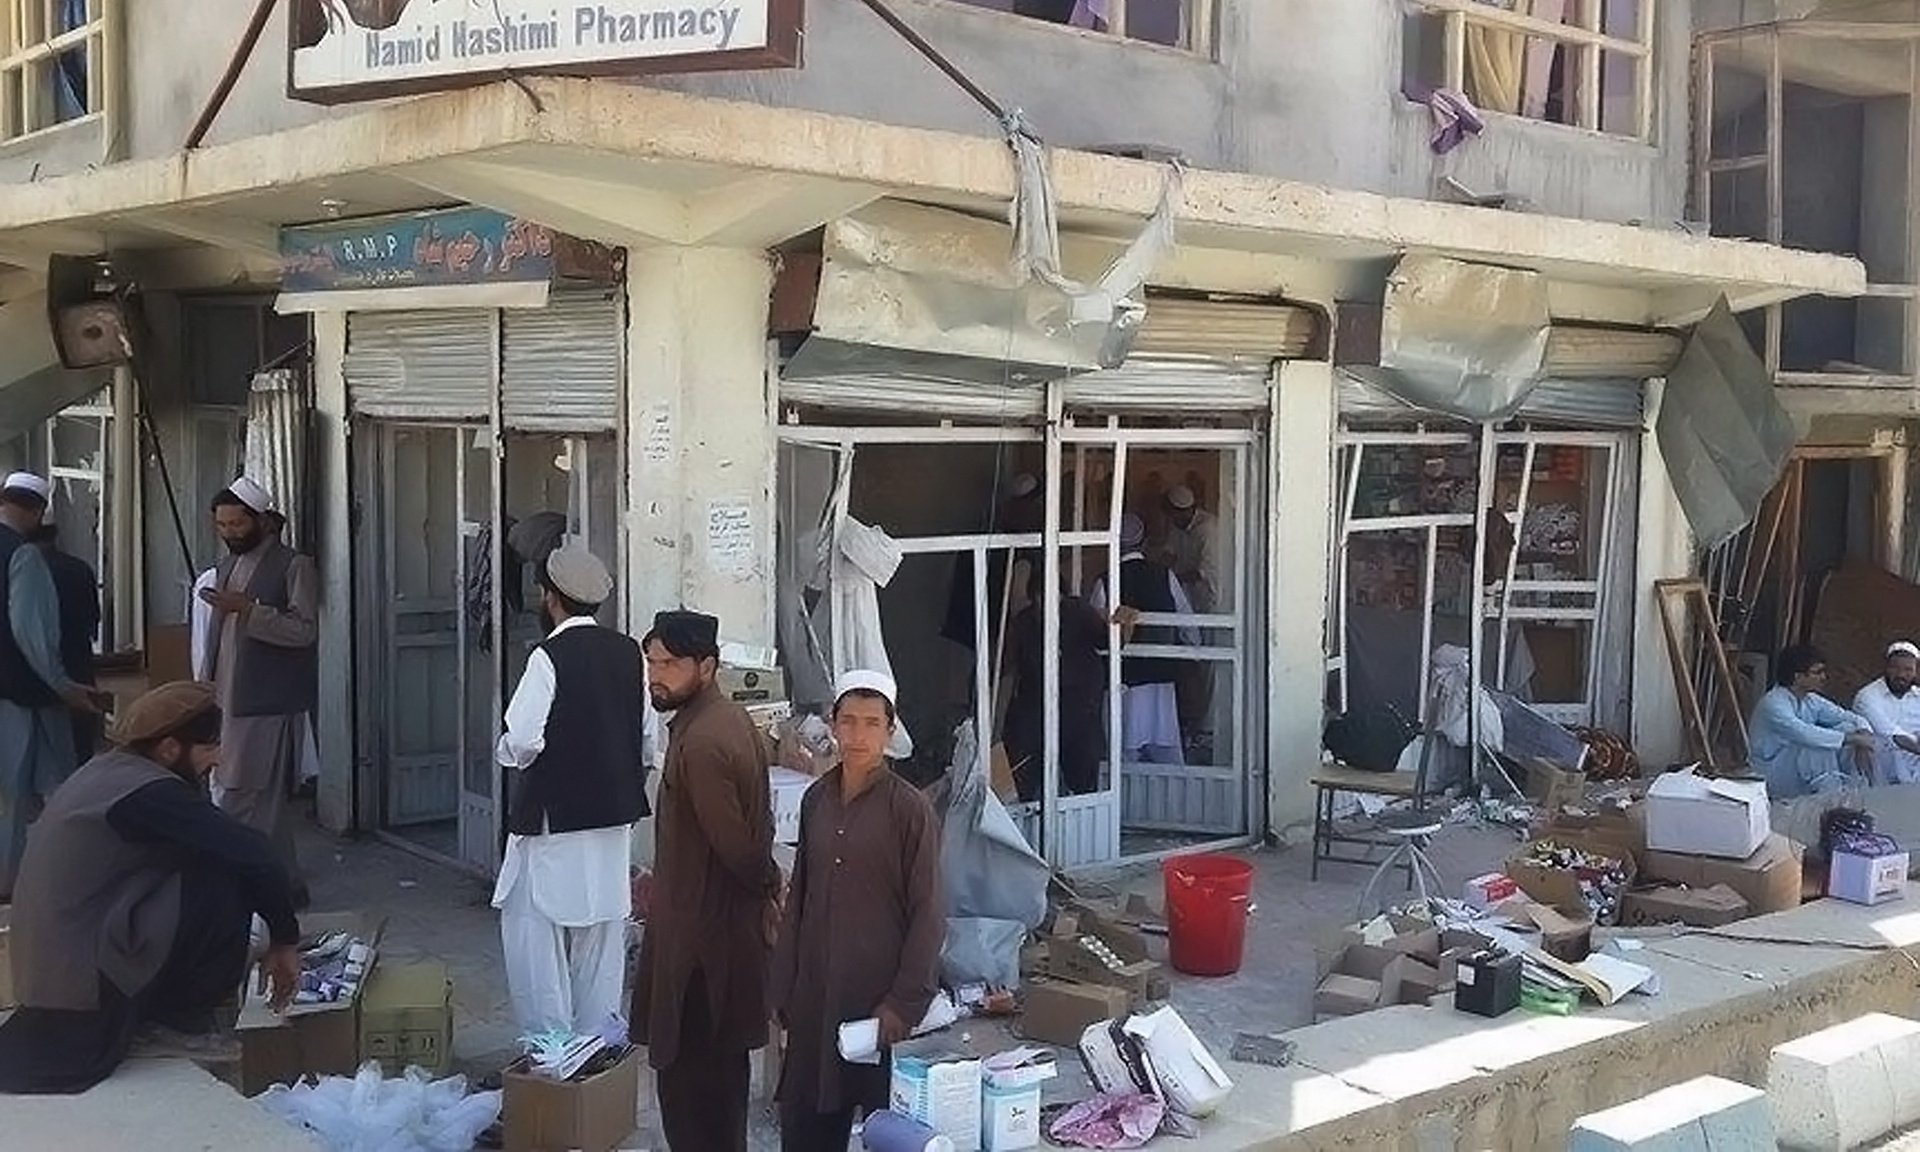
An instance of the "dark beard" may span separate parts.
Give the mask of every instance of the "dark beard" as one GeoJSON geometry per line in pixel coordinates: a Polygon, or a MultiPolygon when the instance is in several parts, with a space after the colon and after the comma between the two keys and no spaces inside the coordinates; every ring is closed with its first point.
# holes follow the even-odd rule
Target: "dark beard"
{"type": "Polygon", "coordinates": [[[233,555],[243,555],[250,552],[260,544],[262,536],[258,531],[243,539],[238,540],[228,539],[223,542],[233,555]]]}
{"type": "Polygon", "coordinates": [[[700,689],[696,686],[679,695],[670,697],[650,692],[649,696],[656,710],[662,712],[676,712],[692,701],[698,693],[700,689]]]}

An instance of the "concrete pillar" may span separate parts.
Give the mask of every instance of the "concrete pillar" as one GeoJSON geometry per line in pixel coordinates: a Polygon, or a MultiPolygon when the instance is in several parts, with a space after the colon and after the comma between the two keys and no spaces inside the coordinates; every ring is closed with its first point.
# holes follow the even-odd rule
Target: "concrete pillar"
{"type": "Polygon", "coordinates": [[[629,609],[636,631],[643,631],[657,610],[683,606],[719,616],[724,639],[769,647],[774,643],[773,499],[775,440],[769,397],[766,322],[772,278],[771,259],[762,251],[700,248],[665,248],[635,251],[629,261],[629,609]]]}
{"type": "MultiPolygon", "coordinates": [[[[313,720],[322,769],[317,785],[317,813],[320,824],[332,831],[344,831],[356,825],[356,777],[363,773],[362,755],[356,754],[354,685],[357,681],[353,656],[352,508],[354,499],[348,452],[348,399],[343,367],[347,336],[345,312],[317,312],[313,317],[314,410],[312,420],[315,438],[313,472],[318,494],[316,523],[309,549],[316,558],[320,580],[318,641],[319,687],[313,720]]],[[[370,803],[364,813],[371,822],[376,811],[370,803]]]]}
{"type": "MultiPolygon", "coordinates": [[[[1634,582],[1631,739],[1643,763],[1654,768],[1681,761],[1687,753],[1681,715],[1654,587],[1655,580],[1686,577],[1693,573],[1693,535],[1672,485],[1656,436],[1650,432],[1641,436],[1640,470],[1634,582]]],[[[1647,384],[1648,427],[1653,428],[1665,383],[1653,380],[1647,384]]]]}
{"type": "Polygon", "coordinates": [[[1282,835],[1310,824],[1314,800],[1308,777],[1318,768],[1324,719],[1325,631],[1329,584],[1327,559],[1337,542],[1330,539],[1330,510],[1334,497],[1332,436],[1336,418],[1336,388],[1330,363],[1291,360],[1280,365],[1269,448],[1272,466],[1269,499],[1267,642],[1268,741],[1265,765],[1269,831],[1282,835]]]}
{"type": "Polygon", "coordinates": [[[1712,1076],[1704,1076],[1616,1107],[1580,1118],[1573,1127],[1568,1144],[1571,1152],[1706,1152],[1710,1149],[1772,1149],[1775,1145],[1766,1095],[1753,1087],[1712,1076]]]}
{"type": "MultiPolygon", "coordinates": [[[[767,315],[772,283],[772,262],[763,251],[705,248],[658,248],[631,252],[628,268],[628,612],[634,634],[643,635],[656,611],[683,606],[717,615],[724,640],[769,647],[775,644],[774,482],[777,445],[769,393],[767,315]]],[[[653,858],[653,820],[636,825],[632,846],[635,863],[648,866],[653,858]]]]}

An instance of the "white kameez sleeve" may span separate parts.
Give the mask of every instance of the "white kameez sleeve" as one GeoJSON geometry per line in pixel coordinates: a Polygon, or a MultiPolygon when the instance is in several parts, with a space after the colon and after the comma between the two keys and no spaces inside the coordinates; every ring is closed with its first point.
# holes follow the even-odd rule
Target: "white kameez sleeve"
{"type": "Polygon", "coordinates": [[[545,747],[545,730],[554,697],[556,678],[554,666],[544,650],[536,648],[529,656],[525,671],[505,711],[505,730],[496,747],[496,761],[506,767],[524,769],[537,759],[545,747]]]}

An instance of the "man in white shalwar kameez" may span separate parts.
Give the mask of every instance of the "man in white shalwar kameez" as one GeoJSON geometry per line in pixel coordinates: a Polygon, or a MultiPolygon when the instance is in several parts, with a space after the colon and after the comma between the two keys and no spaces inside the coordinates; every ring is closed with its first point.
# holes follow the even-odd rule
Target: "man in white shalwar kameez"
{"type": "Polygon", "coordinates": [[[1874,752],[1874,782],[1879,785],[1920,783],[1920,691],[1915,691],[1916,679],[1920,679],[1920,646],[1902,639],[1889,646],[1886,653],[1886,664],[1883,676],[1868,683],[1856,694],[1853,711],[1866,719],[1879,739],[1874,752]]]}
{"type": "Polygon", "coordinates": [[[578,543],[568,543],[547,556],[538,577],[549,635],[532,653],[508,708],[495,759],[514,770],[507,850],[492,902],[499,911],[510,998],[523,1035],[594,1032],[621,1010],[631,895],[629,861],[632,826],[649,813],[645,793],[645,685],[641,649],[630,637],[598,625],[593,617],[613,588],[606,566],[578,543]]]}
{"type": "MultiPolygon", "coordinates": [[[[1122,760],[1184,767],[1185,751],[1176,689],[1182,662],[1158,657],[1128,657],[1122,661],[1122,760]]],[[[1133,625],[1131,620],[1139,615],[1194,615],[1193,605],[1176,575],[1167,567],[1144,556],[1145,526],[1140,517],[1130,513],[1123,515],[1120,532],[1121,560],[1121,589],[1115,614],[1127,614],[1121,628],[1126,645],[1198,645],[1197,629],[1153,624],[1133,625]]],[[[1087,602],[1103,617],[1110,613],[1105,577],[1098,580],[1087,602]]]]}

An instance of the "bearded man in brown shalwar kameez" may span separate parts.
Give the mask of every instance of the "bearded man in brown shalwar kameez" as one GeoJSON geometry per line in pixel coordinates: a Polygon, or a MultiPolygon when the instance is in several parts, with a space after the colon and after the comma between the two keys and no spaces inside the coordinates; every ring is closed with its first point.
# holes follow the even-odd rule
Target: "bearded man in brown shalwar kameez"
{"type": "Polygon", "coordinates": [[[635,1040],[646,1045],[656,1076],[663,1132],[671,1152],[746,1152],[751,1051],[765,1045],[768,1036],[767,977],[781,878],[773,856],[767,746],[745,711],[717,688],[718,620],[692,612],[669,612],[658,615],[643,643],[650,699],[657,710],[673,714],[656,808],[656,853],[651,902],[636,972],[631,1015],[635,1040]]]}
{"type": "Polygon", "coordinates": [[[922,1019],[936,992],[946,924],[939,872],[939,825],[930,803],[916,787],[893,772],[885,756],[896,722],[896,685],[889,675],[857,670],[840,678],[831,720],[841,762],[809,789],[802,804],[798,853],[786,903],[772,986],[775,1007],[789,1033],[789,1048],[779,1091],[783,1152],[845,1152],[856,1110],[869,1114],[888,1105],[888,1064],[857,1064],[841,1060],[836,1043],[841,1023],[877,1018],[883,1049],[904,1040],[922,1019]]]}

